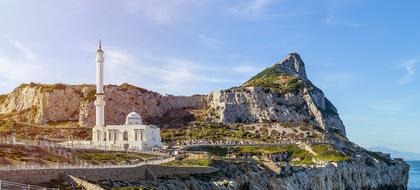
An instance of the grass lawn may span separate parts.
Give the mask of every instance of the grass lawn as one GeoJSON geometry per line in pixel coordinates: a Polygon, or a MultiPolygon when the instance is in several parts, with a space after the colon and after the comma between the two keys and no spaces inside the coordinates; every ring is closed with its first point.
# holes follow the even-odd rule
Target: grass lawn
{"type": "Polygon", "coordinates": [[[210,165],[211,163],[212,162],[208,159],[202,158],[186,158],[182,160],[176,160],[162,164],[162,165],[167,166],[171,166],[188,167],[192,166],[201,167],[205,167],[210,165]]]}

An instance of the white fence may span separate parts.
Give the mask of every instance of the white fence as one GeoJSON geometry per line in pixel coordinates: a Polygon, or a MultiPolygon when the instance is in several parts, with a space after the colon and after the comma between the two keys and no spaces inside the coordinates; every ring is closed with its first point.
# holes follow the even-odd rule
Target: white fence
{"type": "Polygon", "coordinates": [[[23,190],[60,190],[57,188],[49,188],[33,185],[27,184],[23,184],[17,183],[1,180],[0,181],[0,190],[18,190],[16,189],[23,190]]]}

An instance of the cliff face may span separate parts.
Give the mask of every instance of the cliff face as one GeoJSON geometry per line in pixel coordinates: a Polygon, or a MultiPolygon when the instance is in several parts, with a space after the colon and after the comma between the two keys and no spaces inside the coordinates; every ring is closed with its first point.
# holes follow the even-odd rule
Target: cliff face
{"type": "Polygon", "coordinates": [[[316,189],[376,189],[380,190],[389,189],[407,189],[409,165],[403,162],[396,162],[391,165],[377,162],[372,165],[368,165],[362,160],[355,160],[350,162],[344,162],[336,164],[330,164],[324,167],[311,168],[297,173],[284,179],[284,183],[285,189],[307,189],[311,188],[316,189]]]}
{"type": "Polygon", "coordinates": [[[304,64],[299,55],[294,53],[288,55],[284,60],[266,69],[252,78],[241,86],[225,90],[211,92],[207,98],[208,118],[213,121],[227,123],[243,122],[247,123],[262,122],[308,122],[318,126],[327,131],[335,131],[345,136],[345,128],[337,112],[337,110],[328,99],[324,96],[323,92],[312,84],[306,75],[304,64]]]}
{"type": "MultiPolygon", "coordinates": [[[[172,178],[155,181],[144,181],[120,184],[123,186],[140,186],[165,190],[193,190],[197,189],[204,190],[261,190],[265,189],[286,190],[308,189],[319,190],[328,190],[341,189],[356,190],[361,189],[384,190],[388,189],[391,190],[407,189],[408,171],[408,165],[403,162],[396,162],[389,166],[384,163],[379,162],[375,162],[370,165],[365,164],[367,158],[360,158],[352,161],[308,168],[293,168],[291,173],[282,175],[277,174],[263,166],[256,163],[235,161],[214,161],[212,166],[220,169],[220,171],[211,175],[195,175],[186,179],[184,178],[172,178]]],[[[105,184],[114,184],[108,182],[105,184]]],[[[118,185],[118,182],[113,183],[118,185]]]]}
{"type": "MultiPolygon", "coordinates": [[[[81,126],[93,127],[95,120],[95,109],[94,105],[95,95],[95,85],[65,85],[61,84],[51,85],[35,84],[31,83],[22,85],[6,96],[5,95],[0,103],[0,114],[9,114],[14,115],[22,121],[39,124],[43,124],[52,122],[71,121],[79,122],[81,126]]],[[[105,115],[107,124],[119,124],[124,123],[126,115],[133,110],[139,112],[146,121],[154,121],[162,116],[167,112],[173,109],[184,109],[188,108],[195,109],[200,109],[203,105],[203,96],[164,96],[157,93],[126,84],[120,86],[110,85],[105,87],[106,98],[105,115]]]]}

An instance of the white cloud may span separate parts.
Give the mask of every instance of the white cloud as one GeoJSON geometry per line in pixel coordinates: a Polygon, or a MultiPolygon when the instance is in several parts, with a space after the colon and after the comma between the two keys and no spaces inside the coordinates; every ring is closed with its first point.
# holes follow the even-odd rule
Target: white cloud
{"type": "Polygon", "coordinates": [[[345,0],[343,1],[330,1],[329,5],[327,7],[327,15],[325,19],[325,24],[330,25],[348,27],[353,28],[357,28],[364,27],[364,25],[363,24],[352,21],[346,20],[339,16],[343,12],[347,9],[348,9],[358,1],[352,0],[345,0]]]}
{"type": "Polygon", "coordinates": [[[34,62],[37,58],[36,54],[27,46],[16,40],[9,38],[8,41],[13,44],[15,48],[22,52],[26,61],[30,62],[34,62]]]}
{"type": "Polygon", "coordinates": [[[193,12],[195,8],[203,5],[208,1],[204,0],[200,1],[194,0],[158,0],[160,1],[154,0],[131,0],[124,2],[125,9],[131,14],[141,13],[153,20],[159,23],[163,24],[167,24],[172,22],[182,17],[186,14],[193,12]]]}
{"type": "Polygon", "coordinates": [[[258,16],[264,13],[269,4],[273,2],[272,0],[248,0],[240,3],[229,8],[228,11],[233,14],[236,14],[249,17],[253,17],[258,16]]]}
{"type": "Polygon", "coordinates": [[[258,72],[259,71],[261,71],[261,69],[257,67],[246,65],[242,65],[244,66],[238,66],[233,68],[234,71],[239,73],[248,74],[254,74],[258,72]]]}
{"type": "Polygon", "coordinates": [[[203,45],[210,48],[210,49],[217,50],[221,50],[221,46],[219,41],[216,39],[203,34],[199,35],[198,36],[198,37],[203,45]]]}
{"type": "Polygon", "coordinates": [[[323,74],[319,76],[319,80],[320,86],[324,89],[334,88],[346,86],[356,79],[356,75],[352,73],[342,72],[333,72],[331,73],[321,73],[323,74]]]}
{"type": "Polygon", "coordinates": [[[347,21],[339,20],[334,16],[331,15],[327,17],[325,21],[326,24],[331,25],[341,26],[353,28],[360,28],[364,26],[364,25],[358,23],[352,22],[347,21]]]}
{"type": "Polygon", "coordinates": [[[39,61],[37,55],[30,47],[19,41],[9,37],[5,37],[0,39],[5,44],[10,46],[7,52],[0,51],[0,83],[2,87],[0,93],[6,93],[21,83],[26,83],[30,81],[36,81],[49,76],[42,65],[35,63],[39,61]]]}
{"type": "Polygon", "coordinates": [[[412,94],[400,97],[391,98],[379,100],[375,100],[375,101],[369,104],[370,108],[380,113],[392,115],[417,116],[420,114],[416,111],[412,111],[417,109],[416,105],[415,103],[419,94],[415,93],[416,94],[412,94]]]}
{"type": "MultiPolygon", "coordinates": [[[[222,77],[223,73],[227,71],[222,68],[215,68],[209,69],[211,66],[186,59],[171,57],[165,57],[153,55],[150,53],[146,54],[135,54],[122,48],[107,48],[105,51],[105,65],[106,83],[120,83],[129,82],[152,90],[156,90],[163,93],[188,94],[196,93],[195,90],[199,87],[222,83],[233,82],[226,77],[222,77]]],[[[204,94],[208,92],[200,92],[204,94]]]]}
{"type": "Polygon", "coordinates": [[[399,84],[405,84],[411,81],[414,77],[416,72],[416,68],[415,67],[416,65],[420,60],[416,59],[411,59],[402,63],[399,67],[403,69],[404,69],[405,73],[403,77],[399,80],[396,82],[399,84]]]}
{"type": "Polygon", "coordinates": [[[385,102],[381,102],[375,103],[370,105],[371,109],[382,112],[391,113],[396,113],[402,111],[405,107],[404,103],[403,102],[387,101],[385,102]]]}

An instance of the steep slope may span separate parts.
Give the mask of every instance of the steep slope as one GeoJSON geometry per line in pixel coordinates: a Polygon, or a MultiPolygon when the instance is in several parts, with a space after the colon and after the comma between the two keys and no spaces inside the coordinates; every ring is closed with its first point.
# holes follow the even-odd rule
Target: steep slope
{"type": "MultiPolygon", "coordinates": [[[[95,93],[95,85],[70,85],[58,84],[52,85],[29,83],[31,84],[23,84],[7,95],[3,95],[0,99],[0,114],[4,118],[8,116],[23,122],[41,124],[71,121],[78,122],[80,126],[89,127],[93,127],[95,119],[95,111],[94,107],[95,93]]],[[[194,96],[164,96],[154,92],[127,84],[118,86],[114,85],[109,85],[105,86],[106,100],[105,112],[107,124],[120,124],[124,122],[127,114],[134,110],[140,113],[145,120],[151,122],[156,122],[169,111],[176,109],[182,110],[187,108],[198,109],[203,106],[203,96],[196,95],[194,96]]]]}
{"type": "Polygon", "coordinates": [[[330,132],[337,132],[344,136],[346,135],[345,128],[338,114],[337,110],[329,100],[324,95],[322,91],[312,84],[310,80],[307,78],[304,64],[299,55],[295,53],[291,53],[286,58],[261,72],[239,87],[235,87],[227,90],[215,91],[211,92],[207,98],[208,119],[212,121],[224,123],[232,123],[241,122],[245,123],[268,122],[307,122],[330,132]]]}
{"type": "Polygon", "coordinates": [[[130,183],[124,183],[105,181],[101,185],[110,189],[109,184],[118,184],[123,187],[128,185],[146,189],[179,190],[194,190],[198,189],[203,190],[262,190],[266,189],[281,190],[303,190],[307,189],[316,190],[358,190],[362,189],[375,190],[403,190],[407,189],[408,172],[408,165],[403,163],[396,163],[390,166],[380,163],[375,163],[371,165],[365,165],[364,162],[370,158],[365,158],[350,162],[346,162],[302,169],[297,169],[289,174],[283,175],[279,175],[264,166],[254,162],[234,161],[213,161],[211,166],[220,169],[220,172],[210,175],[197,175],[187,178],[167,178],[156,181],[141,181],[130,183]]]}

